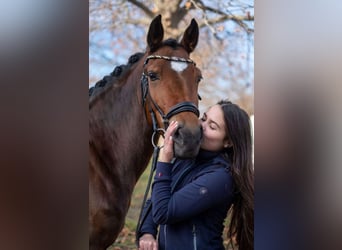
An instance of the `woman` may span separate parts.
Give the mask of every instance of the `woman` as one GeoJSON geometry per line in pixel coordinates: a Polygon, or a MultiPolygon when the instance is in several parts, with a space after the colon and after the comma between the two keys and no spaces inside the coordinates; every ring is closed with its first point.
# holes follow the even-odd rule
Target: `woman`
{"type": "Polygon", "coordinates": [[[164,146],[160,152],[153,184],[151,197],[152,209],[148,209],[148,204],[144,207],[146,215],[139,231],[139,250],[161,250],[218,249],[224,249],[222,235],[227,212],[231,208],[231,219],[228,230],[228,236],[231,240],[235,238],[240,250],[246,250],[253,249],[254,207],[254,199],[251,134],[249,117],[247,113],[236,105],[228,101],[220,101],[206,112],[201,119],[201,123],[203,130],[203,138],[201,144],[201,149],[196,159],[190,160],[176,159],[173,163],[173,144],[172,135],[176,132],[178,124],[176,120],[171,123],[165,134],[164,146]],[[159,229],[158,243],[156,240],[158,225],[159,229]]]}

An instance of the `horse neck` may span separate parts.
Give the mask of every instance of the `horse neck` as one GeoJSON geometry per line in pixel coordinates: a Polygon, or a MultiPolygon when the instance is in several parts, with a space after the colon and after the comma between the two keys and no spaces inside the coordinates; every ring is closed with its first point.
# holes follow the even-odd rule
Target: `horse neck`
{"type": "Polygon", "coordinates": [[[93,104],[90,111],[89,127],[90,141],[98,154],[98,158],[104,161],[101,167],[107,169],[106,172],[112,173],[115,177],[120,176],[134,180],[135,183],[146,167],[151,156],[153,150],[150,139],[152,135],[152,129],[147,122],[142,104],[141,95],[140,79],[142,72],[142,65],[141,61],[135,68],[132,68],[122,80],[127,81],[112,86],[111,89],[104,94],[102,99],[93,104]]]}

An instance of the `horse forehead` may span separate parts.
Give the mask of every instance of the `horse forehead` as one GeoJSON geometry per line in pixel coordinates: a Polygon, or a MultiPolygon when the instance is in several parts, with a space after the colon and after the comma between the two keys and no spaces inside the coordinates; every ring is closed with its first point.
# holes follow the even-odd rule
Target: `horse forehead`
{"type": "Polygon", "coordinates": [[[181,72],[185,70],[189,65],[190,64],[186,62],[176,61],[171,61],[171,69],[173,69],[175,71],[180,73],[181,72]]]}
{"type": "MultiPolygon", "coordinates": [[[[157,54],[171,58],[177,58],[186,59],[190,59],[189,56],[189,54],[181,47],[179,47],[176,49],[166,46],[162,48],[155,54],[157,54]]],[[[171,69],[177,72],[181,72],[184,70],[188,67],[190,63],[186,62],[179,61],[175,60],[169,61],[170,63],[171,69]]],[[[167,62],[165,62],[166,64],[167,66],[167,62]]]]}
{"type": "MultiPolygon", "coordinates": [[[[151,61],[147,67],[147,71],[154,71],[158,72],[171,78],[178,78],[177,75],[182,74],[183,78],[190,74],[191,75],[196,74],[198,70],[192,71],[194,70],[190,70],[186,71],[186,70],[191,68],[193,64],[192,63],[174,60],[169,60],[158,58],[157,59],[153,59],[153,61],[151,61]],[[171,72],[175,72],[177,74],[175,74],[171,72]]],[[[172,56],[175,58],[179,58],[188,59],[188,57],[176,57],[172,56]]],[[[166,56],[170,58],[172,57],[168,56],[166,56]]]]}

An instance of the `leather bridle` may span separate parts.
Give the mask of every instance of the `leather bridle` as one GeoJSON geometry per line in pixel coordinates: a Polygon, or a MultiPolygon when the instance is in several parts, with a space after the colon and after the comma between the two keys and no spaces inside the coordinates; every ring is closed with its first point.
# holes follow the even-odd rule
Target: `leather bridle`
{"type": "MultiPolygon", "coordinates": [[[[156,121],[155,113],[150,104],[149,111],[151,116],[153,129],[153,133],[151,139],[154,150],[152,158],[152,164],[148,181],[142,204],[136,229],[136,243],[139,247],[139,231],[141,227],[144,220],[145,220],[149,210],[151,209],[151,202],[146,209],[145,214],[142,213],[150,188],[152,179],[153,173],[156,168],[157,161],[160,148],[155,141],[157,135],[163,135],[169,124],[169,119],[173,116],[179,113],[184,112],[193,112],[198,118],[200,113],[196,105],[191,102],[186,101],[178,103],[170,108],[169,112],[165,114],[164,113],[159,106],[153,99],[149,92],[149,88],[148,79],[147,75],[143,71],[141,79],[142,103],[143,107],[145,108],[147,97],[149,97],[150,101],[162,118],[164,126],[164,128],[158,128],[157,119],[156,121]]],[[[146,58],[144,64],[144,68],[150,59],[160,59],[179,62],[191,63],[195,65],[197,64],[190,59],[186,59],[178,57],[171,57],[155,55],[151,55],[146,58]]],[[[198,98],[201,99],[199,95],[198,94],[198,98]]]]}
{"type": "MultiPolygon", "coordinates": [[[[152,97],[149,92],[149,86],[148,79],[147,75],[143,71],[141,81],[142,99],[143,107],[145,107],[147,96],[150,100],[155,109],[157,110],[161,117],[164,125],[164,129],[166,130],[169,124],[169,119],[173,116],[179,113],[184,112],[193,112],[198,118],[200,113],[197,107],[194,103],[186,101],[178,103],[170,108],[170,110],[165,115],[159,106],[152,97]]],[[[165,60],[172,61],[196,64],[193,60],[177,57],[172,57],[156,55],[151,55],[146,58],[144,64],[144,68],[150,59],[161,59],[165,60]]],[[[149,107],[149,113],[150,111],[153,127],[153,131],[157,131],[158,129],[156,120],[154,112],[152,108],[153,107],[149,107]]]]}

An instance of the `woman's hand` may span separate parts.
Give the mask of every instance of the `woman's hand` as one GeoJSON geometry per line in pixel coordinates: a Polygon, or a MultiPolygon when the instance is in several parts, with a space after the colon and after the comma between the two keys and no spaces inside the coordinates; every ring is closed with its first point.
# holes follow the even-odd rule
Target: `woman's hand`
{"type": "Polygon", "coordinates": [[[175,133],[177,129],[178,123],[177,121],[171,121],[171,122],[165,133],[164,145],[161,149],[159,153],[159,161],[162,162],[171,162],[174,156],[173,145],[174,142],[172,137],[174,133],[175,133]]]}
{"type": "Polygon", "coordinates": [[[158,250],[158,244],[153,235],[151,234],[144,234],[139,240],[139,250],[158,250]]]}

